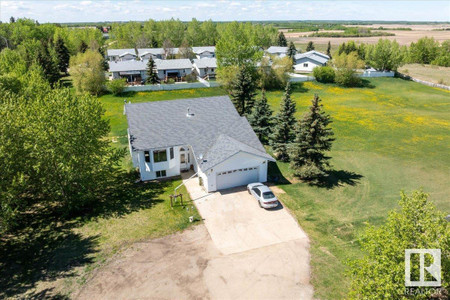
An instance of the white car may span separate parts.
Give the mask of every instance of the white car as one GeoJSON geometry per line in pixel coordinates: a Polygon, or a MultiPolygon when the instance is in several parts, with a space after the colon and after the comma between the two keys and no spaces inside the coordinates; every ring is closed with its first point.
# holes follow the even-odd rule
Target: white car
{"type": "Polygon", "coordinates": [[[278,200],[273,193],[267,186],[262,184],[263,183],[252,183],[247,185],[247,189],[249,193],[253,195],[258,201],[260,207],[265,208],[274,208],[278,206],[278,200]]]}

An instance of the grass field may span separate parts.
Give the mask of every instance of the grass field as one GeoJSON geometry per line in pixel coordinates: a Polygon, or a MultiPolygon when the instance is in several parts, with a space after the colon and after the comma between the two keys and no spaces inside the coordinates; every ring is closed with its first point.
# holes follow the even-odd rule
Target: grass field
{"type": "Polygon", "coordinates": [[[450,86],[450,67],[443,67],[432,65],[411,64],[407,64],[399,68],[399,72],[421,80],[422,80],[445,85],[450,86]]]}
{"type": "MultiPolygon", "coordinates": [[[[390,209],[395,209],[401,189],[409,192],[415,189],[423,188],[440,209],[446,212],[450,211],[448,179],[450,158],[449,154],[450,92],[399,79],[380,78],[371,80],[367,88],[344,88],[312,82],[307,82],[295,88],[292,96],[297,106],[297,118],[305,113],[314,94],[318,94],[323,101],[325,110],[330,113],[334,121],[332,125],[336,138],[332,152],[333,178],[327,187],[310,186],[293,178],[288,164],[280,163],[271,166],[271,173],[281,172],[288,181],[278,185],[287,192],[279,196],[295,216],[311,238],[312,268],[312,280],[318,297],[325,299],[335,299],[344,298],[348,285],[344,275],[347,260],[359,257],[361,253],[356,238],[367,222],[381,225],[390,209]]],[[[137,102],[208,96],[225,94],[220,88],[208,89],[145,93],[116,97],[108,95],[101,98],[107,110],[107,115],[111,120],[113,136],[124,136],[126,132],[125,118],[122,114],[124,98],[137,102]]],[[[284,91],[271,91],[266,93],[270,104],[274,110],[278,109],[284,91]]],[[[126,138],[119,143],[126,143],[126,138]]]]}
{"type": "MultiPolygon", "coordinates": [[[[334,86],[308,82],[293,94],[293,98],[296,102],[299,117],[305,112],[314,93],[318,94],[323,101],[325,110],[330,113],[334,121],[332,125],[336,138],[331,154],[334,178],[326,188],[313,187],[293,179],[288,164],[280,163],[272,171],[279,169],[290,182],[281,186],[287,193],[280,196],[285,205],[292,211],[311,239],[312,267],[313,283],[317,296],[323,299],[343,299],[349,285],[344,276],[346,261],[361,256],[357,240],[359,233],[367,221],[374,224],[379,224],[384,221],[388,211],[396,207],[400,190],[411,191],[415,189],[423,188],[440,209],[448,213],[450,209],[448,179],[450,158],[449,154],[450,136],[448,130],[450,123],[450,93],[400,79],[371,79],[372,88],[345,89],[334,86]]],[[[268,93],[269,102],[275,110],[278,107],[282,92],[268,93]]]]}

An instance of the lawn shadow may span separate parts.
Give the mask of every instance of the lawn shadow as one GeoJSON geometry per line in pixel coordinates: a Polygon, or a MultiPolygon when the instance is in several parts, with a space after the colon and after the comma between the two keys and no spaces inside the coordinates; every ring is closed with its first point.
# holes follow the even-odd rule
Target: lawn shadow
{"type": "MultiPolygon", "coordinates": [[[[74,268],[93,262],[92,258],[95,251],[97,237],[84,237],[72,231],[73,222],[61,222],[60,218],[51,210],[36,211],[30,216],[34,220],[26,227],[10,236],[3,236],[0,240],[0,298],[16,297],[21,298],[24,293],[34,288],[39,281],[53,281],[58,278],[74,276],[74,268]]],[[[60,298],[51,291],[47,290],[44,298],[60,298]]],[[[32,297],[27,294],[27,298],[39,299],[44,291],[40,291],[32,297]]]]}
{"type": "Polygon", "coordinates": [[[294,82],[296,83],[291,83],[291,90],[292,92],[296,92],[305,93],[309,91],[309,89],[304,86],[304,82],[294,82]]]}
{"type": "Polygon", "coordinates": [[[268,167],[268,172],[267,181],[278,185],[279,184],[291,184],[291,182],[285,177],[284,176],[278,166],[277,163],[273,162],[269,162],[268,167]]]}
{"type": "Polygon", "coordinates": [[[329,170],[325,176],[319,178],[318,180],[310,182],[308,184],[326,188],[328,189],[332,189],[336,187],[346,185],[355,186],[363,176],[354,172],[342,170],[329,170]]]}
{"type": "Polygon", "coordinates": [[[41,282],[77,276],[75,268],[93,263],[97,250],[99,236],[86,237],[74,230],[78,227],[82,226],[89,220],[122,216],[138,210],[148,208],[165,200],[159,197],[171,182],[157,182],[145,183],[137,181],[138,176],[133,172],[119,171],[116,176],[112,176],[107,182],[102,185],[102,195],[83,210],[76,213],[67,214],[54,203],[42,204],[25,213],[21,222],[13,233],[0,236],[0,299],[11,297],[23,298],[25,293],[27,298],[49,298],[64,299],[65,295],[58,295],[51,289],[37,291],[32,296],[28,293],[41,282]]]}
{"type": "Polygon", "coordinates": [[[160,199],[159,197],[171,183],[171,181],[159,181],[145,182],[139,181],[137,172],[118,171],[116,175],[108,180],[102,188],[103,192],[103,197],[91,205],[88,209],[81,212],[80,216],[83,220],[90,219],[116,217],[125,215],[137,210],[149,208],[158,203],[164,202],[164,199],[160,199]]]}
{"type": "Polygon", "coordinates": [[[370,81],[366,79],[361,78],[361,83],[359,87],[366,88],[368,88],[373,89],[377,87],[370,81]]]}

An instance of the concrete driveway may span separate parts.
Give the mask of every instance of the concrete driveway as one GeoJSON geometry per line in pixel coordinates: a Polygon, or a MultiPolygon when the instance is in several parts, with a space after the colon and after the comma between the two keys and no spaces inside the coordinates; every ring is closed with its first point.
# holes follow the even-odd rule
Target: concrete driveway
{"type": "Polygon", "coordinates": [[[198,181],[194,179],[186,184],[192,199],[194,199],[200,213],[204,219],[204,223],[174,235],[134,244],[96,273],[74,298],[79,299],[241,299],[313,299],[313,289],[310,284],[309,247],[308,239],[296,222],[283,207],[272,210],[265,210],[259,207],[256,201],[244,189],[234,189],[219,193],[206,194],[198,185],[198,181]]]}
{"type": "MultiPolygon", "coordinates": [[[[197,199],[195,203],[214,242],[218,249],[224,254],[231,254],[259,248],[279,243],[300,239],[307,243],[307,236],[301,229],[293,218],[281,204],[277,208],[268,210],[260,208],[255,198],[246,191],[245,186],[241,188],[235,188],[192,199],[197,199]]],[[[194,186],[188,185],[189,191],[198,189],[194,186]]]]}

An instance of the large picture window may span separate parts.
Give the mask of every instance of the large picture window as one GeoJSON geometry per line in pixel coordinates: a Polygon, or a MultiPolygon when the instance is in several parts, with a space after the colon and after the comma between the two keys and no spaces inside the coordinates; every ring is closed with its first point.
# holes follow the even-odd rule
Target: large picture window
{"type": "Polygon", "coordinates": [[[160,162],[168,161],[167,160],[167,151],[165,150],[156,150],[154,151],[153,152],[153,158],[155,163],[160,162]]]}

